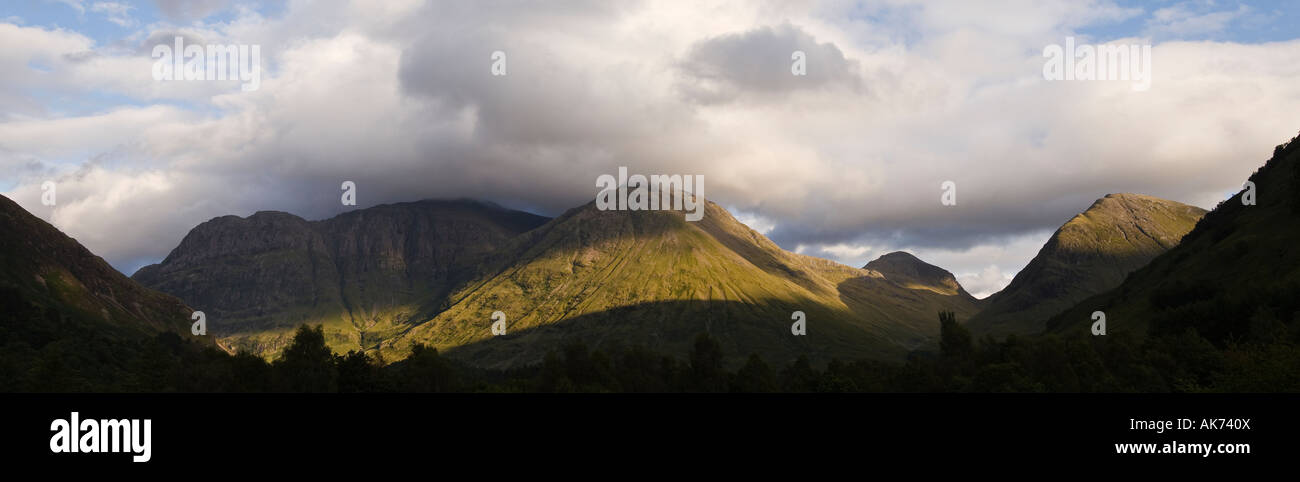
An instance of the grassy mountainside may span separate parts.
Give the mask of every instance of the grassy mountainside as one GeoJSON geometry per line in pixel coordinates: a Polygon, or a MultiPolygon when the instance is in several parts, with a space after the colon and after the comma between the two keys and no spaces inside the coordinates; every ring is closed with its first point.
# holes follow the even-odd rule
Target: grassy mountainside
{"type": "Polygon", "coordinates": [[[1138,194],[1110,194],[1098,200],[1090,207],[1061,226],[1028,265],[1020,271],[1006,288],[986,299],[988,305],[971,320],[968,325],[976,335],[1030,334],[1042,331],[1051,317],[1089,297],[1118,286],[1129,273],[1145,265],[1158,255],[1175,246],[1205,213],[1203,209],[1175,202],[1138,194]]]}
{"type": "Polygon", "coordinates": [[[933,319],[941,308],[972,315],[976,307],[972,298],[909,287],[886,279],[881,273],[787,252],[739,222],[717,204],[707,203],[705,216],[700,222],[686,222],[681,211],[599,211],[593,203],[572,210],[517,240],[499,254],[484,275],[452,293],[444,312],[381,345],[386,358],[403,356],[414,343],[426,343],[480,366],[503,368],[540,362],[547,352],[575,339],[593,346],[639,345],[660,353],[683,354],[697,333],[710,333],[736,361],[752,352],[781,362],[804,354],[818,361],[833,357],[898,359],[911,349],[932,344],[939,331],[933,319]],[[509,327],[506,336],[491,336],[492,312],[505,312],[509,327]],[[793,311],[803,311],[807,318],[807,336],[791,335],[793,311]]]}
{"type": "Polygon", "coordinates": [[[1048,322],[1050,331],[1061,333],[1086,333],[1091,325],[1090,313],[1101,310],[1106,314],[1108,332],[1140,336],[1178,334],[1190,329],[1213,344],[1224,346],[1230,343],[1268,340],[1300,319],[1300,230],[1295,223],[1300,212],[1300,143],[1295,139],[1276,148],[1274,156],[1248,179],[1256,186],[1256,205],[1243,205],[1244,191],[1223,202],[1203,218],[1181,243],[1132,274],[1119,287],[1083,301],[1048,322]]]}
{"type": "Polygon", "coordinates": [[[245,219],[230,215],[213,219],[194,228],[162,263],[142,268],[132,277],[146,285],[175,295],[208,314],[209,326],[226,347],[272,356],[285,347],[294,328],[303,323],[324,325],[330,346],[341,352],[370,346],[407,328],[407,323],[431,317],[438,302],[456,283],[470,276],[485,257],[514,236],[542,224],[546,218],[475,201],[426,201],[372,207],[313,222],[282,212],[259,212],[245,219]]]}

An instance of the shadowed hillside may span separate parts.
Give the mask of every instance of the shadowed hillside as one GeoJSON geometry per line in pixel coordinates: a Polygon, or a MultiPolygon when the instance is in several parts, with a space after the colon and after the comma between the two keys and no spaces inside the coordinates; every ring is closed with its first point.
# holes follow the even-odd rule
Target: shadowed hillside
{"type": "Polygon", "coordinates": [[[1042,331],[1048,319],[1084,299],[1119,285],[1128,274],[1177,244],[1205,212],[1201,208],[1138,194],[1109,194],[1061,226],[1025,268],[1020,271],[1006,288],[986,299],[987,307],[969,321],[969,328],[978,335],[1030,334],[1042,331]]]}
{"type": "Polygon", "coordinates": [[[191,310],[177,298],[145,288],[124,276],[102,259],[51,225],[27,212],[8,198],[0,196],[0,286],[12,288],[24,298],[40,306],[57,310],[70,316],[77,316],[101,322],[105,325],[141,333],[155,333],[163,330],[189,334],[191,310]]]}
{"type": "Polygon", "coordinates": [[[216,352],[210,337],[191,337],[190,332],[192,310],[174,297],[145,288],[126,277],[57,228],[32,215],[6,197],[0,196],[0,391],[96,391],[117,389],[138,390],[157,389],[152,378],[165,376],[148,365],[156,360],[166,365],[165,356],[152,349],[175,348],[176,353],[197,354],[205,347],[216,356],[227,356],[216,352]]]}
{"type": "Polygon", "coordinates": [[[1300,211],[1300,143],[1295,139],[1276,148],[1274,156],[1248,179],[1255,184],[1256,205],[1243,205],[1243,191],[1224,201],[1202,219],[1181,243],[1133,274],[1115,289],[1088,299],[1050,321],[1050,330],[1063,333],[1086,333],[1092,323],[1090,316],[1093,311],[1104,311],[1111,333],[1156,334],[1178,334],[1190,329],[1220,347],[1232,342],[1268,340],[1300,319],[1300,228],[1295,224],[1300,211]]]}

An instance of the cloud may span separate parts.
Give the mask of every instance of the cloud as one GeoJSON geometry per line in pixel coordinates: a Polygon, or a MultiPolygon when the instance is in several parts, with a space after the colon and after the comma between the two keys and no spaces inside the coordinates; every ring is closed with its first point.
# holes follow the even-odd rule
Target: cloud
{"type": "Polygon", "coordinates": [[[128,14],[134,7],[126,4],[115,2],[94,2],[91,6],[91,11],[104,14],[105,18],[110,22],[122,27],[134,27],[138,22],[128,14]]]}
{"type": "Polygon", "coordinates": [[[59,3],[67,6],[77,11],[78,15],[84,15],[86,9],[83,0],[44,0],[50,2],[59,3]]]}
{"type": "Polygon", "coordinates": [[[1253,43],[1162,41],[1152,48],[1155,77],[1150,91],[1133,93],[1128,82],[1044,82],[1041,49],[1088,25],[1129,20],[1135,13],[1110,2],[1028,2],[987,16],[969,3],[885,2],[868,7],[834,1],[809,5],[784,2],[612,2],[449,2],[340,2],[327,9],[294,2],[273,19],[243,8],[219,22],[149,25],[123,44],[99,45],[80,33],[49,27],[0,24],[0,163],[5,194],[62,228],[125,271],[146,259],[161,259],[192,226],[216,216],[276,208],[315,219],[340,213],[339,183],[356,181],[360,206],[433,197],[475,197],[551,215],[592,200],[595,178],[626,166],[638,173],[705,174],[709,196],[782,245],[858,266],[887,251],[907,250],[987,290],[1025,264],[1053,229],[1109,192],[1138,192],[1210,207],[1264,161],[1274,145],[1293,135],[1300,98],[1300,41],[1253,43]],[[264,68],[260,90],[241,93],[236,82],[156,82],[146,47],[179,34],[204,42],[261,45],[264,68]],[[40,181],[58,180],[60,205],[51,212],[39,204],[40,181]],[[797,80],[789,75],[791,49],[806,50],[809,76],[797,80]],[[491,76],[491,53],[507,53],[508,75],[491,76]],[[941,205],[941,182],[957,183],[957,206],[941,205]]]}
{"type": "Polygon", "coordinates": [[[29,118],[48,118],[98,114],[105,110],[163,101],[181,101],[201,105],[211,105],[219,94],[238,90],[240,81],[162,82],[153,80],[152,71],[155,61],[149,54],[155,44],[162,43],[170,44],[177,34],[194,43],[234,43],[216,32],[197,29],[157,31],[147,41],[124,48],[119,45],[100,46],[84,35],[63,29],[0,23],[0,66],[7,74],[0,77],[0,120],[21,120],[29,118]],[[102,108],[88,108],[92,103],[104,103],[102,108]]]}
{"type": "Polygon", "coordinates": [[[228,0],[153,0],[160,12],[167,18],[174,21],[190,21],[204,18],[229,7],[232,2],[228,0]]]}
{"type": "Polygon", "coordinates": [[[849,90],[843,94],[854,95],[862,85],[856,62],[846,58],[841,50],[832,43],[820,43],[803,29],[787,23],[775,26],[763,26],[741,33],[726,34],[697,42],[677,67],[684,76],[679,87],[689,100],[705,103],[722,103],[746,96],[758,96],[784,98],[795,91],[837,87],[849,90]],[[795,52],[803,53],[804,75],[794,75],[795,52]]]}
{"type": "Polygon", "coordinates": [[[1015,273],[1004,273],[997,265],[990,265],[977,273],[967,273],[957,276],[959,283],[976,298],[984,298],[1006,287],[1014,277],[1015,273]]]}
{"type": "Polygon", "coordinates": [[[726,208],[738,221],[757,232],[766,235],[776,228],[776,222],[772,220],[759,215],[734,208],[726,208]]]}
{"type": "Polygon", "coordinates": [[[1242,4],[1231,10],[1213,10],[1214,2],[1181,2],[1174,5],[1155,10],[1146,24],[1147,34],[1163,38],[1184,38],[1217,34],[1226,30],[1229,24],[1250,14],[1252,10],[1249,6],[1242,4]]]}
{"type": "Polygon", "coordinates": [[[873,247],[865,245],[855,245],[844,243],[839,243],[831,245],[821,245],[811,246],[801,244],[795,247],[795,252],[803,254],[826,258],[838,261],[842,263],[858,267],[866,264],[860,260],[864,260],[868,254],[874,251],[873,247]]]}

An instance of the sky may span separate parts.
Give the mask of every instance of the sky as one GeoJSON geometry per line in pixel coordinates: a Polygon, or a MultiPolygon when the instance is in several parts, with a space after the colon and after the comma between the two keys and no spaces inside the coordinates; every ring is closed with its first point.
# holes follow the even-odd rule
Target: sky
{"type": "Polygon", "coordinates": [[[217,216],[278,209],[314,220],[377,204],[432,198],[476,198],[552,217],[595,198],[597,176],[618,173],[705,175],[707,197],[789,250],[859,266],[889,251],[904,250],[955,273],[967,290],[982,297],[1003,288],[1060,225],[1107,193],[1136,192],[1210,208],[1230,194],[1300,127],[1300,2],[1042,0],[1036,1],[553,1],[173,1],[18,0],[0,8],[0,192],[67,233],[127,274],[165,257],[195,225],[217,216]],[[260,52],[258,89],[245,91],[240,80],[158,80],[153,53],[179,36],[188,44],[256,46],[260,52]],[[1129,80],[1048,80],[1044,50],[1070,37],[1076,45],[1150,46],[1151,86],[1138,91],[1129,80]],[[357,207],[339,203],[343,181],[355,182],[357,207]],[[956,185],[954,206],[940,202],[947,180],[956,185]],[[57,188],[54,206],[41,203],[46,181],[57,188]],[[494,51],[505,54],[505,75],[493,75],[494,51]],[[804,76],[792,73],[795,51],[803,52],[804,76]]]}

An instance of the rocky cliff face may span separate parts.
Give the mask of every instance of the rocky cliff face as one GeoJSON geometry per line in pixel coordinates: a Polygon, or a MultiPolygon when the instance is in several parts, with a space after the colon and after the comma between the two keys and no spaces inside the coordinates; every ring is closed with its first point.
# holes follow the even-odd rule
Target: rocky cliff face
{"type": "Polygon", "coordinates": [[[141,268],[133,277],[145,285],[176,295],[207,314],[210,328],[232,348],[262,352],[273,351],[286,340],[283,331],[305,321],[328,325],[336,349],[359,349],[373,337],[382,338],[437,308],[429,302],[440,298],[460,277],[471,276],[479,261],[508,240],[545,222],[547,218],[474,201],[422,201],[373,207],[343,214],[324,221],[310,221],[282,212],[259,212],[247,218],[228,216],[213,219],[194,228],[162,263],[141,268]]]}
{"type": "Polygon", "coordinates": [[[132,277],[143,284],[181,297],[208,316],[210,329],[219,335],[246,327],[273,323],[280,312],[308,307],[338,306],[342,303],[338,275],[333,266],[324,235],[303,219],[280,212],[259,212],[247,218],[223,216],[197,226],[162,263],[142,268],[132,277]]]}

